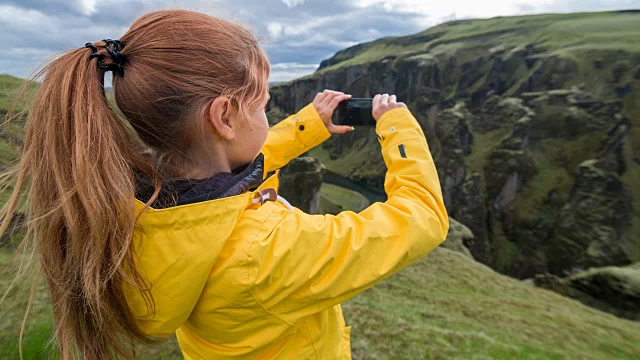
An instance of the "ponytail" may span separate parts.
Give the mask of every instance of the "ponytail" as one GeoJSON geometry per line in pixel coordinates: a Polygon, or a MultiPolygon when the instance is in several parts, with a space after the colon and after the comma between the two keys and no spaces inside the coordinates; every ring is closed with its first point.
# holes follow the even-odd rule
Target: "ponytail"
{"type": "MultiPolygon", "coordinates": [[[[131,340],[136,339],[149,344],[158,342],[147,337],[138,328],[124,299],[122,282],[126,281],[137,287],[152,302],[147,288],[135,267],[132,240],[135,222],[133,165],[143,167],[149,162],[140,158],[134,134],[128,129],[107,100],[104,89],[104,71],[99,69],[89,50],[85,47],[65,52],[36,75],[47,74],[36,93],[27,118],[23,154],[18,163],[2,176],[3,189],[10,183],[14,186],[11,196],[0,211],[0,235],[4,234],[16,212],[23,189],[29,182],[26,221],[26,234],[18,249],[25,248],[31,243],[33,251],[39,255],[41,268],[48,283],[55,322],[55,335],[59,344],[61,359],[90,359],[135,358],[131,340]],[[124,271],[125,267],[131,270],[131,276],[124,271]]],[[[18,101],[24,97],[33,80],[26,83],[18,97],[18,101]]],[[[17,100],[6,118],[12,119],[17,100]]]]}
{"type": "MultiPolygon", "coordinates": [[[[162,183],[177,168],[196,166],[188,151],[199,146],[203,131],[199,130],[210,103],[216,96],[227,96],[245,119],[263,104],[268,94],[269,61],[250,30],[243,25],[189,10],[171,9],[150,12],[138,18],[119,39],[122,43],[122,55],[126,56],[126,72],[116,71],[113,81],[114,106],[109,103],[104,90],[104,69],[96,66],[99,59],[103,68],[123,70],[120,63],[112,65],[111,52],[106,49],[107,40],[64,52],[26,83],[15,101],[13,106],[26,97],[28,86],[45,74],[29,107],[22,156],[0,179],[0,186],[13,187],[11,196],[0,211],[0,237],[4,234],[25,197],[25,235],[18,249],[32,248],[31,254],[37,254],[50,292],[61,359],[112,359],[116,357],[135,358],[133,343],[137,340],[149,344],[160,342],[145,335],[137,326],[124,298],[123,287],[125,281],[140,291],[151,313],[155,310],[149,287],[136,269],[133,239],[137,218],[135,211],[135,169],[141,170],[152,179],[156,188],[145,209],[157,198],[162,183]]],[[[14,119],[13,109],[6,118],[14,119]]]]}

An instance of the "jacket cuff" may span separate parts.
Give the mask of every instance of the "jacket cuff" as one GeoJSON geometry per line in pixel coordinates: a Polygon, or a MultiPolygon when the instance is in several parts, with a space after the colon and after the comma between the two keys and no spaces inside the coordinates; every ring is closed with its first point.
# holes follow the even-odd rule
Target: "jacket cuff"
{"type": "Polygon", "coordinates": [[[378,119],[375,129],[378,140],[382,147],[392,146],[401,141],[416,138],[426,139],[425,135],[421,127],[411,112],[405,107],[392,109],[386,112],[378,119]]]}
{"type": "Polygon", "coordinates": [[[331,135],[312,102],[298,112],[295,116],[296,121],[295,126],[295,130],[300,142],[304,145],[305,151],[314,147],[320,144],[332,136],[331,135]]]}

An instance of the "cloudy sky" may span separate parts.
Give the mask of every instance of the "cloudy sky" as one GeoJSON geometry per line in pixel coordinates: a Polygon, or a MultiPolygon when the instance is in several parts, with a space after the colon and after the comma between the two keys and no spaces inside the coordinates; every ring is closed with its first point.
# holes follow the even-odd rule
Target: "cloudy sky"
{"type": "Polygon", "coordinates": [[[149,11],[168,8],[184,8],[241,21],[250,25],[269,55],[272,66],[271,81],[284,81],[314,72],[319,63],[341,49],[360,43],[387,36],[408,35],[452,19],[473,18],[552,12],[591,11],[640,8],[640,0],[436,0],[187,0],[0,0],[0,32],[3,36],[3,45],[0,49],[0,72],[22,77],[27,77],[38,63],[57,51],[84,46],[85,42],[119,37],[137,17],[149,11]]]}

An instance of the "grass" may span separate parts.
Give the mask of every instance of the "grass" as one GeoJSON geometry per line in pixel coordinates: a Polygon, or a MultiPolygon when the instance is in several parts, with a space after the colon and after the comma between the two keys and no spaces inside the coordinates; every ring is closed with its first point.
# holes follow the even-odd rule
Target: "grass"
{"type": "MultiPolygon", "coordinates": [[[[25,79],[23,79],[6,74],[0,74],[0,109],[8,109],[21,86],[23,85],[25,79]]],[[[27,97],[29,98],[33,94],[37,88],[37,84],[30,86],[27,97]]],[[[20,102],[17,107],[17,110],[20,110],[24,108],[25,102],[20,102]]]]}
{"type": "MultiPolygon", "coordinates": [[[[359,176],[366,178],[384,176],[386,169],[382,156],[379,144],[373,142],[375,138],[370,136],[368,139],[362,137],[352,144],[350,149],[346,150],[343,154],[336,159],[330,159],[328,150],[319,145],[308,151],[309,155],[319,159],[326,167],[329,170],[345,177],[353,178],[359,176]]],[[[364,132],[368,129],[360,129],[364,132]]],[[[373,131],[373,129],[368,130],[373,131]]]]}
{"type": "MultiPolygon", "coordinates": [[[[638,34],[637,24],[640,19],[639,14],[623,14],[616,12],[590,12],[592,13],[548,14],[455,21],[439,25],[413,35],[383,38],[338,52],[334,57],[336,63],[307,76],[275,86],[289,86],[294,81],[320,78],[325,73],[346,67],[374,62],[390,55],[400,56],[410,54],[429,52],[435,54],[452,51],[462,46],[469,47],[495,48],[500,44],[510,49],[532,43],[547,50],[538,57],[559,56],[571,57],[575,53],[578,58],[591,61],[593,57],[584,57],[585,53],[594,54],[601,54],[612,51],[619,51],[636,56],[640,56],[640,44],[636,41],[638,34]]],[[[459,62],[476,57],[471,51],[457,55],[469,58],[460,58],[459,62]]]]}
{"type": "MultiPolygon", "coordinates": [[[[497,273],[487,267],[451,250],[439,248],[427,256],[361,294],[343,303],[346,324],[352,326],[352,348],[355,359],[560,359],[635,359],[640,353],[640,323],[618,318],[547,290],[536,288],[528,284],[497,273]]],[[[46,351],[46,344],[52,333],[51,315],[44,287],[39,287],[28,323],[28,328],[23,347],[27,358],[55,358],[50,349],[46,351]]],[[[17,359],[17,335],[29,286],[23,281],[2,305],[2,326],[0,330],[0,356],[4,359],[17,359]]],[[[181,355],[174,337],[158,347],[143,349],[142,359],[180,359],[181,355]]],[[[4,291],[8,282],[7,261],[10,254],[5,250],[0,253],[0,261],[3,271],[0,281],[0,290],[4,291]]]]}
{"type": "MultiPolygon", "coordinates": [[[[636,165],[628,167],[626,172],[622,175],[622,179],[630,193],[632,201],[632,207],[631,220],[632,224],[628,234],[631,239],[635,238],[637,240],[628,244],[635,244],[630,246],[629,252],[634,259],[640,259],[640,246],[638,246],[640,230],[640,166],[636,165]]],[[[626,164],[633,164],[634,159],[630,158],[634,155],[632,149],[633,145],[631,141],[627,141],[624,146],[625,162],[626,164]]]]}
{"type": "Polygon", "coordinates": [[[530,217],[534,218],[540,215],[540,209],[544,203],[549,192],[553,189],[557,192],[558,196],[562,196],[566,202],[568,195],[573,185],[573,173],[569,173],[566,169],[552,165],[547,159],[538,153],[531,153],[537,171],[536,175],[528,181],[518,193],[514,204],[516,219],[520,220],[524,220],[530,217]]]}
{"type": "Polygon", "coordinates": [[[425,258],[375,287],[345,303],[344,308],[347,325],[352,325],[354,358],[399,359],[514,359],[575,359],[601,359],[608,358],[631,359],[640,354],[640,323],[620,319],[585,306],[575,301],[496,273],[487,267],[447,249],[438,249],[425,258]]]}
{"type": "Polygon", "coordinates": [[[476,172],[482,174],[483,174],[487,158],[496,147],[500,144],[501,140],[511,133],[511,129],[506,127],[483,133],[473,133],[473,141],[470,154],[465,157],[465,164],[470,173],[476,172]]]}
{"type": "MultiPolygon", "coordinates": [[[[44,280],[41,278],[38,284],[35,298],[28,316],[22,343],[23,359],[58,359],[56,343],[52,340],[53,334],[53,317],[50,307],[50,302],[44,280]]],[[[9,360],[14,359],[19,359],[18,345],[20,328],[28,300],[31,284],[32,274],[28,272],[27,276],[22,276],[0,305],[0,358],[9,360]]],[[[168,342],[153,348],[139,347],[141,354],[141,359],[182,359],[175,337],[173,335],[168,342]]],[[[23,257],[20,253],[13,262],[9,261],[12,254],[6,249],[0,248],[0,297],[4,294],[15,274],[16,268],[23,257]]]]}
{"type": "MultiPolygon", "coordinates": [[[[358,212],[370,205],[368,199],[363,195],[355,191],[339,186],[333,184],[323,183],[321,189],[321,209],[334,209],[326,207],[331,206],[339,206],[340,211],[344,211],[348,210],[358,212]]],[[[331,212],[326,210],[320,212],[331,212]]]]}

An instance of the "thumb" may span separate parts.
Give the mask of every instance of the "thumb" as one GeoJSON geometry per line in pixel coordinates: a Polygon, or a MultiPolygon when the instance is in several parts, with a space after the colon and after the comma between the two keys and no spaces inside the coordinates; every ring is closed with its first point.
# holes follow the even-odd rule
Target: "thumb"
{"type": "Polygon", "coordinates": [[[355,129],[351,126],[343,125],[337,125],[331,124],[328,130],[329,130],[330,133],[343,134],[353,130],[355,129]]]}

